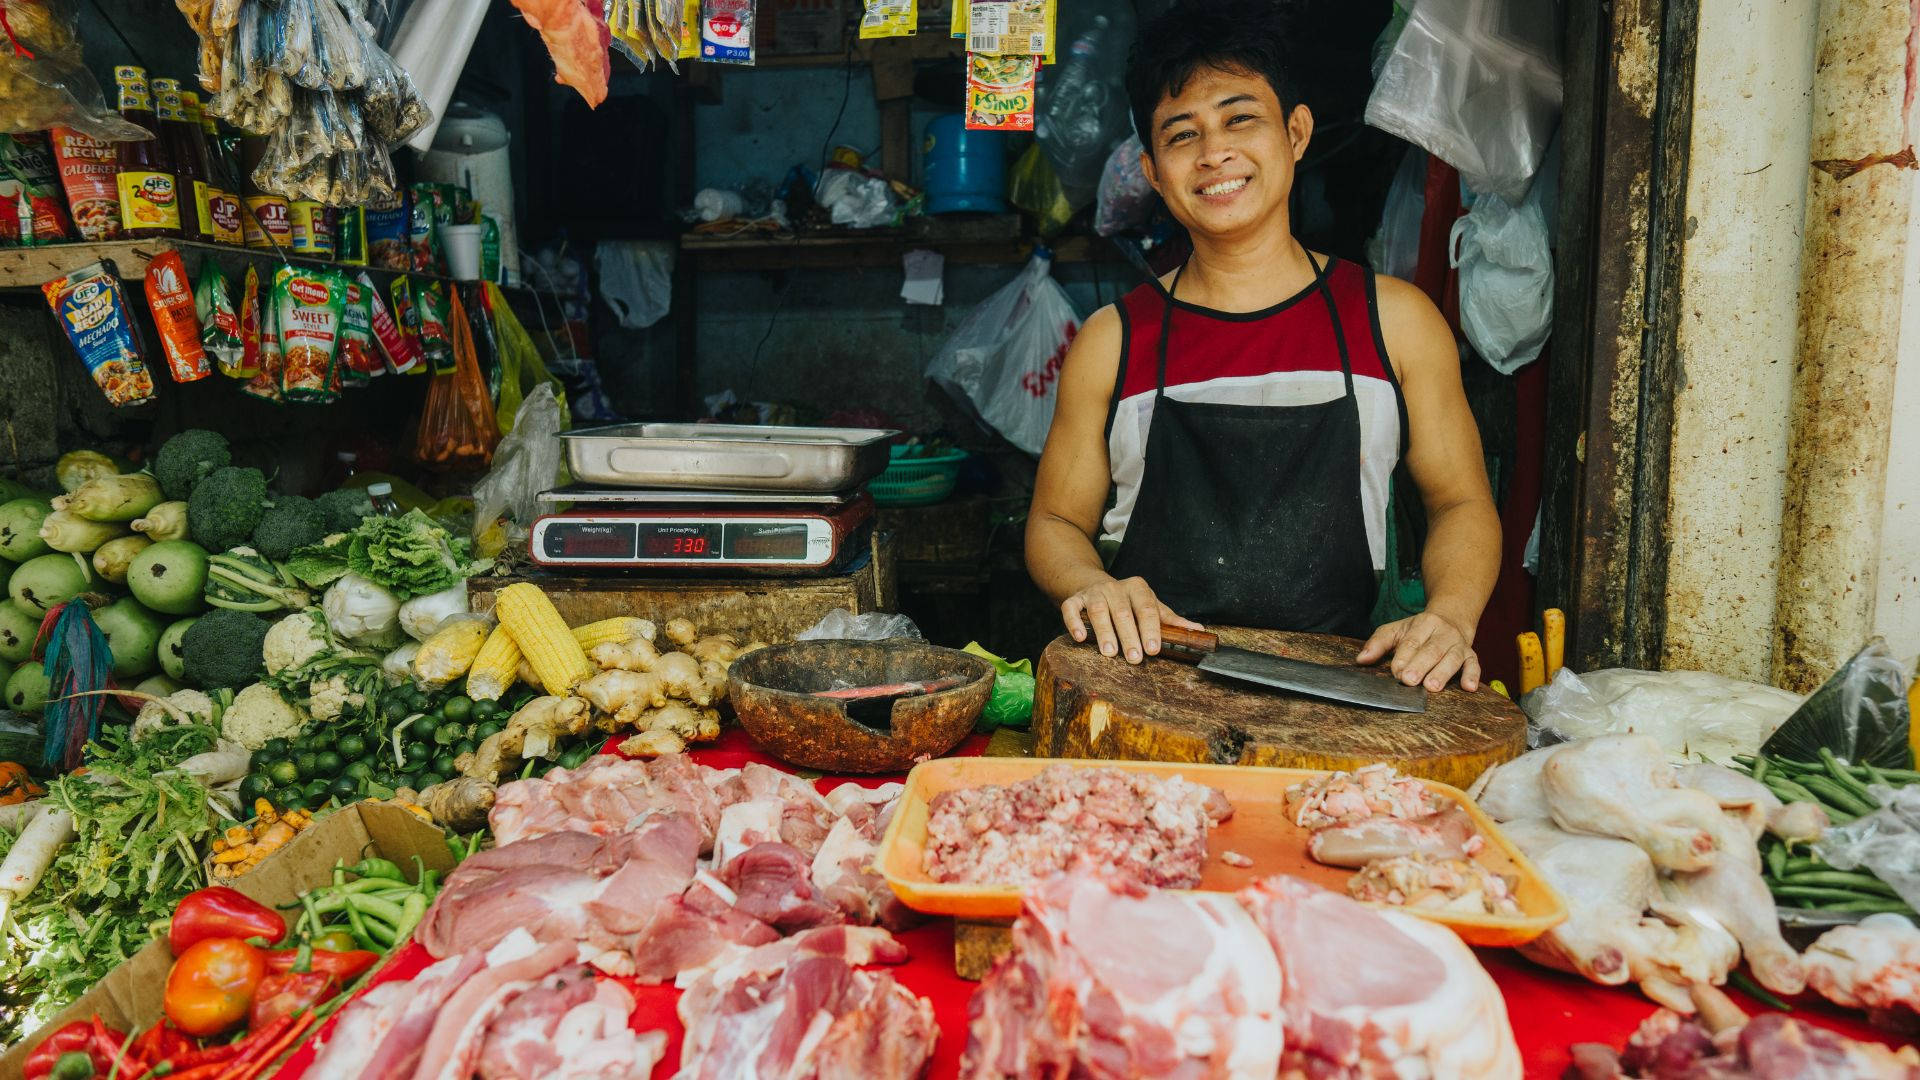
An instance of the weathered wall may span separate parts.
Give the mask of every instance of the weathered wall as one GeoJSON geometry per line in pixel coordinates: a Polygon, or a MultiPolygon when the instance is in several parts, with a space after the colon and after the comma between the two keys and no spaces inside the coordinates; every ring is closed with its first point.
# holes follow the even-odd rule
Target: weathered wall
{"type": "Polygon", "coordinates": [[[1914,215],[1909,225],[1904,318],[1893,402],[1893,426],[1889,448],[1876,610],[1876,632],[1886,637],[1895,655],[1908,659],[1920,654],[1920,215],[1914,215]]]}
{"type": "Polygon", "coordinates": [[[1700,6],[1682,281],[1682,315],[1678,333],[1681,379],[1675,395],[1668,492],[1667,580],[1663,667],[1711,670],[1760,682],[1768,679],[1775,600],[1800,268],[1797,236],[1804,212],[1814,21],[1813,0],[1703,0],[1700,6]]]}

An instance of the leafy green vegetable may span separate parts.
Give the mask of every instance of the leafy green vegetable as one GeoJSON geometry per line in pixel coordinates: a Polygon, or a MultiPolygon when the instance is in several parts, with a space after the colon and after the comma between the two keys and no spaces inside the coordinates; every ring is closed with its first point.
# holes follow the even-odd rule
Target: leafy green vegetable
{"type": "Polygon", "coordinates": [[[288,568],[303,581],[315,588],[329,584],[350,571],[383,587],[403,599],[440,592],[491,566],[490,560],[471,560],[469,540],[455,536],[426,513],[415,509],[400,517],[375,516],[364,519],[356,529],[294,552],[288,568]]]}

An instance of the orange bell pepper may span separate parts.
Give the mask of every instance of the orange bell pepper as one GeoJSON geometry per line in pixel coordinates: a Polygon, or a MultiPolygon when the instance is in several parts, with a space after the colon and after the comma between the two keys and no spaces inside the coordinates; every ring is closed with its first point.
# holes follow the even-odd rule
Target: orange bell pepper
{"type": "Polygon", "coordinates": [[[226,1032],[245,1022],[255,993],[267,970],[263,951],[237,938],[210,938],[194,944],[177,958],[169,974],[163,998],[164,1015],[189,1036],[206,1037],[226,1032]]]}

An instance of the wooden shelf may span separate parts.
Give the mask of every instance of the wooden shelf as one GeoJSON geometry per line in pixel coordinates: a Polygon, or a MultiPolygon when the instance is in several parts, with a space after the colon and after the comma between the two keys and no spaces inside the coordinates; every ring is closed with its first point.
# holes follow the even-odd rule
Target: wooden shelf
{"type": "MultiPolygon", "coordinates": [[[[0,289],[36,289],[45,282],[103,259],[111,260],[123,281],[143,279],[150,260],[168,250],[237,257],[267,265],[283,262],[281,257],[269,251],[177,239],[151,239],[98,242],[63,243],[38,247],[0,248],[0,289]]],[[[298,266],[339,269],[356,273],[364,269],[382,279],[398,276],[403,272],[376,267],[357,266],[289,254],[283,261],[298,266]]],[[[460,284],[472,284],[432,273],[405,272],[410,278],[460,284]]],[[[501,286],[511,292],[525,292],[553,296],[553,292],[524,285],[501,286]]]]}
{"type": "MultiPolygon", "coordinates": [[[[994,240],[951,240],[925,236],[886,234],[869,237],[841,235],[721,239],[689,235],[682,239],[680,251],[697,261],[699,269],[713,271],[761,271],[818,268],[866,268],[897,267],[906,251],[918,249],[938,250],[950,263],[978,265],[1020,264],[1027,261],[1035,248],[1033,240],[1017,238],[994,240]]],[[[1104,238],[1076,236],[1061,238],[1050,245],[1055,263],[1123,262],[1125,257],[1104,238]]]]}

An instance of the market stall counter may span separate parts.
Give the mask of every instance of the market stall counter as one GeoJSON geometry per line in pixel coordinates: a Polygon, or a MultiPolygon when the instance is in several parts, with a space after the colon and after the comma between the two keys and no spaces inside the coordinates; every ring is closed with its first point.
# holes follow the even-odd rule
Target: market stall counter
{"type": "MultiPolygon", "coordinates": [[[[1473,951],[1503,997],[1526,1077],[1557,1077],[1569,1065],[1571,1045],[1590,1041],[1621,1046],[1656,1007],[1632,989],[1595,986],[1577,977],[1534,967],[1509,950],[1484,948],[1473,951]]],[[[938,1035],[927,1075],[934,1080],[949,1080],[960,1075],[960,1062],[967,1043],[968,1003],[981,984],[959,978],[953,967],[953,923],[938,919],[896,935],[909,954],[905,962],[886,969],[903,989],[928,1000],[938,1035]]],[[[660,1080],[676,1075],[685,1033],[676,1010],[683,992],[670,985],[646,985],[624,978],[611,980],[625,987],[633,1003],[628,1026],[635,1032],[664,1032],[666,1040],[653,1076],[660,1080]]],[[[754,763],[785,770],[737,728],[729,728],[717,742],[690,752],[692,762],[718,769],[737,769],[754,763]]],[[[1813,995],[1792,1001],[1794,1016],[1856,1039],[1898,1045],[1894,1039],[1813,995]]],[[[418,975],[435,961],[418,942],[403,949],[377,975],[368,989],[418,975]]],[[[341,1021],[336,1015],[315,1042],[297,1051],[275,1075],[282,1080],[304,1076],[341,1021]]],[[[871,790],[901,777],[822,777],[811,781],[823,795],[849,783],[871,790]]],[[[955,749],[952,756],[978,756],[988,748],[986,736],[972,736],[955,749]]],[[[1752,1013],[1763,1010],[1761,1003],[1734,990],[1729,996],[1752,1013]]],[[[616,752],[611,740],[605,752],[616,752]]]]}

